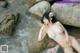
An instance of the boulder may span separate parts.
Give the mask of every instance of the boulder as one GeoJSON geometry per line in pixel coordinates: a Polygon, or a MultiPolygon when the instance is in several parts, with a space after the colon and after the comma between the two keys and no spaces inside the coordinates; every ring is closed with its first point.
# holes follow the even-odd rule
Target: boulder
{"type": "Polygon", "coordinates": [[[46,38],[46,39],[40,42],[37,41],[39,29],[40,29],[40,25],[38,24],[40,20],[38,19],[41,17],[37,16],[33,16],[35,15],[29,13],[28,10],[28,6],[30,5],[26,4],[26,6],[24,2],[23,1],[25,0],[5,0],[7,1],[9,5],[8,4],[8,8],[4,8],[0,6],[0,32],[1,30],[0,35],[0,45],[8,45],[8,52],[6,53],[40,53],[42,49],[43,50],[45,48],[49,47],[54,46],[54,40],[53,42],[50,38],[50,40],[46,38]],[[48,40],[50,41],[45,41],[48,40]],[[13,32],[10,32],[11,31],[13,32]],[[8,34],[9,33],[11,34],[8,34]]]}
{"type": "Polygon", "coordinates": [[[43,1],[53,2],[56,1],[63,1],[61,0],[36,0],[36,2],[43,1]]]}
{"type": "Polygon", "coordinates": [[[29,13],[30,11],[31,13],[39,16],[42,17],[42,16],[46,11],[50,11],[50,4],[46,1],[42,1],[38,3],[33,6],[29,9],[29,13]]]}
{"type": "Polygon", "coordinates": [[[36,2],[43,1],[56,1],[54,0],[36,0],[36,2]]]}
{"type": "Polygon", "coordinates": [[[62,0],[64,1],[75,2],[79,2],[80,0],[62,0]]]}
{"type": "MultiPolygon", "coordinates": [[[[8,36],[6,32],[4,37],[4,34],[1,34],[0,32],[0,45],[8,45],[8,53],[15,53],[13,52],[18,53],[22,53],[20,52],[25,53],[37,53],[42,52],[40,51],[46,48],[51,47],[52,47],[56,45],[55,42],[47,37],[45,37],[45,39],[40,42],[37,41],[39,40],[37,40],[40,27],[41,26],[37,23],[40,21],[35,18],[41,18],[39,17],[30,15],[29,13],[25,14],[20,14],[18,23],[17,24],[14,31],[13,30],[12,34],[8,34],[8,36]]],[[[5,23],[3,25],[3,27],[7,27],[6,26],[6,24],[12,23],[12,25],[13,25],[14,22],[13,23],[9,21],[14,21],[15,21],[13,18],[13,17],[16,18],[10,14],[8,18],[7,16],[6,19],[1,23],[5,23]],[[6,22],[8,21],[10,22],[8,23],[6,22]],[[11,17],[12,19],[10,19],[11,17]]],[[[7,30],[8,30],[12,27],[14,26],[8,26],[7,25],[8,29],[4,29],[7,30]]],[[[4,32],[6,31],[2,31],[4,32]]]]}
{"type": "Polygon", "coordinates": [[[52,10],[56,15],[56,19],[63,23],[64,24],[74,26],[76,27],[80,27],[80,14],[79,16],[80,12],[79,14],[80,10],[79,11],[80,7],[80,4],[69,3],[71,4],[67,3],[58,2],[54,4],[53,4],[51,8],[51,12],[52,10]]]}
{"type": "Polygon", "coordinates": [[[4,0],[1,1],[1,0],[0,1],[0,7],[7,8],[8,4],[8,2],[4,0]]]}

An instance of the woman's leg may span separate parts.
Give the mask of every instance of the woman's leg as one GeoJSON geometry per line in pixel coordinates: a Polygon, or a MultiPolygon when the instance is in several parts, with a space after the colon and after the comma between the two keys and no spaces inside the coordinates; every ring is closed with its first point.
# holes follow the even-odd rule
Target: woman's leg
{"type": "Polygon", "coordinates": [[[74,53],[73,50],[73,49],[69,43],[67,42],[65,41],[67,40],[63,40],[58,42],[61,47],[63,48],[64,52],[65,53],[74,53]]]}
{"type": "Polygon", "coordinates": [[[76,39],[74,37],[70,36],[71,44],[74,49],[79,53],[80,53],[80,45],[76,39]]]}
{"type": "Polygon", "coordinates": [[[64,48],[64,53],[74,53],[72,48],[70,47],[66,48],[64,48]]]}

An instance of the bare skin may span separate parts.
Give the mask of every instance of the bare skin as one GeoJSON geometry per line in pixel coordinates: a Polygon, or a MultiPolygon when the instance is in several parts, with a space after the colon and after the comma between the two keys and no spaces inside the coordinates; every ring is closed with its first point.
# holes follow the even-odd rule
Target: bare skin
{"type": "Polygon", "coordinates": [[[41,41],[42,39],[44,39],[45,36],[46,36],[47,33],[49,37],[50,38],[56,41],[60,46],[63,47],[64,50],[64,53],[75,53],[73,52],[73,48],[74,48],[77,52],[80,53],[80,46],[75,38],[71,36],[69,36],[68,32],[66,31],[66,29],[63,27],[63,25],[59,22],[52,23],[51,21],[50,22],[47,19],[44,19],[44,23],[43,26],[41,27],[40,32],[39,32],[38,41],[41,41]],[[74,47],[72,48],[72,47],[74,47]]]}

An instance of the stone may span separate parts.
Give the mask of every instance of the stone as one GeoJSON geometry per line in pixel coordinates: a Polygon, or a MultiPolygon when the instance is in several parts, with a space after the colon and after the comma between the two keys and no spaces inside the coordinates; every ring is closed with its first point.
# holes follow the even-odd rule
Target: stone
{"type": "Polygon", "coordinates": [[[75,2],[80,2],[80,0],[62,0],[64,1],[75,2]]]}
{"type": "Polygon", "coordinates": [[[0,7],[7,8],[8,6],[8,2],[6,1],[0,1],[0,7]]]}
{"type": "Polygon", "coordinates": [[[36,0],[36,2],[43,1],[55,1],[53,0],[36,0]]]}
{"type": "Polygon", "coordinates": [[[58,1],[63,1],[61,0],[36,0],[36,2],[45,1],[51,2],[58,1]]]}
{"type": "MultiPolygon", "coordinates": [[[[40,27],[41,26],[37,23],[40,21],[35,18],[41,18],[39,16],[35,16],[29,15],[31,14],[27,12],[27,15],[24,11],[24,13],[21,13],[19,19],[18,24],[17,24],[13,33],[8,35],[6,33],[4,34],[8,36],[4,36],[2,33],[2,37],[0,32],[0,45],[6,45],[4,44],[8,45],[8,49],[9,47],[8,52],[9,53],[15,53],[13,52],[18,53],[40,53],[43,49],[55,46],[56,45],[54,41],[53,41],[47,37],[45,37],[45,40],[40,41],[42,42],[38,42],[37,37],[38,39],[38,34],[40,27]]],[[[9,17],[6,18],[3,23],[6,23],[6,21],[10,16],[10,18],[13,17],[10,13],[9,17]]],[[[13,20],[12,18],[9,22],[13,20]]],[[[5,30],[7,30],[6,28],[5,30]]]]}
{"type": "Polygon", "coordinates": [[[70,3],[56,3],[52,5],[51,10],[52,12],[56,14],[56,19],[62,23],[68,25],[78,27],[80,27],[80,14],[79,16],[80,9],[79,11],[80,7],[80,4],[76,4],[72,3],[68,4],[70,3]]]}
{"type": "Polygon", "coordinates": [[[41,18],[46,11],[50,11],[50,4],[46,1],[42,1],[38,3],[33,6],[29,9],[29,12],[32,12],[30,13],[40,16],[41,18]]]}
{"type": "Polygon", "coordinates": [[[0,25],[0,34],[7,34],[5,33],[11,34],[12,31],[16,24],[18,20],[19,15],[16,16],[10,13],[9,13],[2,15],[0,18],[1,20],[0,25]],[[1,18],[2,18],[3,19],[1,19],[1,18]]]}

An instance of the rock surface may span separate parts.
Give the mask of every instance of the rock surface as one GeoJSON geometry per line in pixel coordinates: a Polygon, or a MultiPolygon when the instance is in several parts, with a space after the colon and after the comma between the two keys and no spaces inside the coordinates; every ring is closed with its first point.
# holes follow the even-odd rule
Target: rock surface
{"type": "Polygon", "coordinates": [[[29,13],[30,11],[31,13],[39,16],[42,17],[42,16],[46,11],[50,11],[50,4],[46,1],[42,1],[38,3],[29,9],[29,13]]]}
{"type": "Polygon", "coordinates": [[[0,17],[1,21],[0,19],[0,34],[6,34],[4,33],[11,34],[12,32],[12,31],[16,24],[18,20],[19,16],[18,13],[16,16],[10,13],[6,13],[8,14],[2,14],[4,15],[0,17]]]}
{"type": "MultiPolygon", "coordinates": [[[[34,0],[30,1],[32,0],[6,0],[8,4],[8,5],[4,2],[1,4],[0,2],[0,30],[3,28],[4,29],[3,32],[7,32],[5,30],[9,30],[9,31],[9,32],[2,34],[0,32],[0,45],[8,45],[8,53],[39,53],[43,52],[44,49],[44,52],[46,48],[50,48],[55,46],[56,44],[51,38],[50,40],[48,36],[46,37],[45,38],[43,41],[39,42],[37,41],[38,33],[40,28],[39,21],[40,23],[40,19],[41,17],[34,15],[28,12],[29,7],[32,5],[34,0]],[[10,31],[9,29],[12,29],[13,28],[14,29],[12,33],[10,34],[6,34],[11,32],[10,31]],[[11,27],[14,25],[15,25],[15,27],[11,27]],[[14,24],[12,23],[16,23],[16,25],[14,24]],[[3,7],[6,6],[5,8],[3,7]],[[19,12],[19,17],[18,15],[19,12]]],[[[71,27],[72,28],[68,28],[69,30],[68,29],[69,34],[75,36],[75,37],[78,36],[79,38],[80,30],[80,29],[77,29],[77,30],[71,27]]],[[[41,15],[43,15],[44,12],[42,11],[45,11],[45,8],[48,9],[50,8],[50,4],[47,2],[42,3],[44,4],[43,7],[40,7],[41,10],[41,8],[44,9],[40,11],[41,15]],[[48,4],[46,7],[45,4],[48,4]]],[[[35,6],[34,4],[33,8],[35,6]]],[[[78,5],[77,8],[79,8],[78,5]]]]}
{"type": "Polygon", "coordinates": [[[64,1],[75,2],[73,1],[78,2],[80,1],[80,0],[62,0],[64,1]]]}
{"type": "Polygon", "coordinates": [[[56,1],[54,0],[36,0],[36,2],[43,1],[56,1]]]}
{"type": "Polygon", "coordinates": [[[54,13],[55,11],[56,17],[56,19],[60,21],[64,24],[73,26],[78,27],[80,27],[80,14],[79,16],[80,12],[79,14],[80,10],[80,4],[75,4],[69,3],[71,4],[63,3],[65,4],[61,3],[57,3],[53,4],[51,8],[54,13]]]}
{"type": "Polygon", "coordinates": [[[1,27],[0,31],[3,27],[4,30],[2,31],[5,32],[5,31],[11,29],[14,24],[13,23],[17,22],[16,26],[15,25],[14,31],[10,34],[6,34],[9,33],[10,33],[10,31],[6,33],[2,34],[0,32],[0,45],[8,45],[8,49],[9,47],[8,52],[9,53],[38,53],[42,51],[40,50],[44,50],[42,49],[49,47],[50,44],[48,43],[52,43],[52,46],[54,46],[54,42],[49,39],[47,39],[41,42],[38,42],[37,40],[38,34],[40,27],[39,23],[38,25],[39,20],[37,20],[41,17],[37,16],[31,16],[33,15],[29,13],[28,10],[29,7],[27,3],[26,5],[27,5],[26,7],[23,3],[23,0],[14,0],[16,1],[12,0],[7,0],[8,4],[9,4],[8,7],[4,8],[1,6],[0,7],[0,29],[1,27]],[[17,14],[18,12],[20,14],[19,17],[17,17],[17,14]],[[47,40],[49,41],[46,42],[46,40],[47,40]],[[17,19],[17,18],[18,18],[18,22],[17,19]]]}

